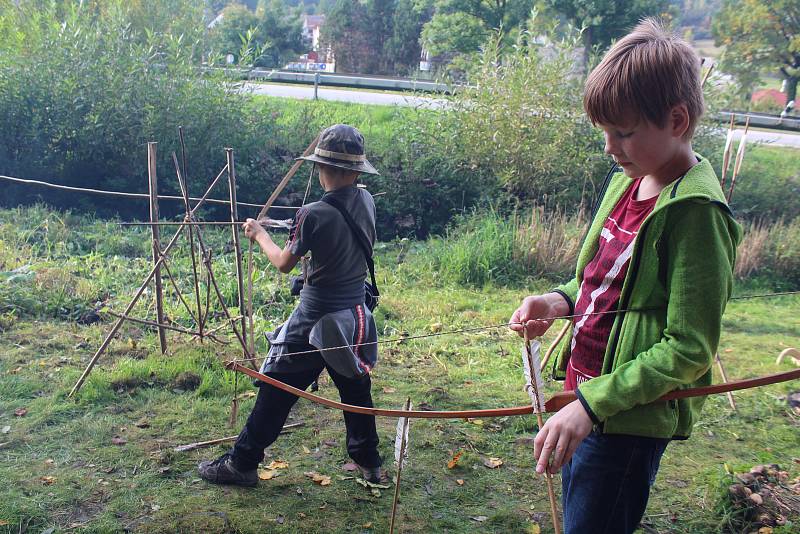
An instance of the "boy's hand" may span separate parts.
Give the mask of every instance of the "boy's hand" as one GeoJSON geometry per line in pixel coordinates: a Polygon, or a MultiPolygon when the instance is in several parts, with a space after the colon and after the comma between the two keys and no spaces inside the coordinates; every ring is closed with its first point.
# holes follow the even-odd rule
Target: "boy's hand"
{"type": "Polygon", "coordinates": [[[245,223],[243,224],[243,228],[245,236],[256,242],[261,234],[266,234],[266,230],[263,228],[259,222],[251,218],[247,218],[245,223]]]}
{"type": "Polygon", "coordinates": [[[536,469],[537,473],[544,473],[546,469],[549,474],[556,474],[564,464],[568,462],[582,440],[591,432],[593,425],[592,421],[580,401],[575,400],[549,418],[534,439],[534,452],[537,462],[536,469]]]}
{"type": "Polygon", "coordinates": [[[523,324],[527,327],[528,337],[533,338],[543,335],[553,323],[553,317],[569,314],[569,307],[563,297],[557,293],[548,293],[544,295],[529,296],[524,299],[518,309],[513,313],[509,323],[509,328],[518,333],[519,337],[524,337],[523,324]]]}

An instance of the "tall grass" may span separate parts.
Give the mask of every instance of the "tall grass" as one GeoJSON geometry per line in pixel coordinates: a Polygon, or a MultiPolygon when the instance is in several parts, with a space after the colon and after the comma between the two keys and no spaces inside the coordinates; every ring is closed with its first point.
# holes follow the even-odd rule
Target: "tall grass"
{"type": "Polygon", "coordinates": [[[745,233],[743,241],[739,247],[735,272],[737,278],[743,280],[755,277],[768,279],[772,283],[794,287],[800,286],[800,217],[788,223],[781,220],[771,223],[760,221],[748,223],[745,227],[745,233]]]}
{"type": "Polygon", "coordinates": [[[495,210],[476,212],[460,219],[444,238],[432,241],[430,253],[440,277],[445,281],[479,286],[491,282],[503,284],[519,284],[534,278],[562,278],[568,275],[574,267],[579,249],[584,221],[582,213],[568,215],[559,211],[548,212],[537,207],[527,211],[516,211],[509,217],[505,217],[495,210]]]}
{"type": "MultiPolygon", "coordinates": [[[[427,250],[431,265],[443,282],[479,286],[489,283],[518,285],[532,279],[562,280],[572,275],[588,221],[582,212],[572,215],[537,207],[526,211],[516,211],[506,218],[496,210],[476,211],[457,220],[444,237],[431,240],[427,250]]],[[[746,224],[744,238],[737,252],[735,275],[739,281],[755,280],[776,288],[800,288],[800,218],[787,223],[781,220],[775,222],[755,221],[746,224]]]]}

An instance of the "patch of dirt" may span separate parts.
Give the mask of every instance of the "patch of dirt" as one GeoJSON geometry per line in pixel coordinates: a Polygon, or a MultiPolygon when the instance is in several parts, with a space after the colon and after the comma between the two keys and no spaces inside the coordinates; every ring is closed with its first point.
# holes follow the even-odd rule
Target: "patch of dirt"
{"type": "Polygon", "coordinates": [[[156,379],[154,373],[152,373],[147,378],[133,377],[125,377],[112,381],[111,385],[113,390],[117,392],[131,391],[137,388],[150,388],[164,385],[164,383],[156,379]]]}
{"type": "Polygon", "coordinates": [[[184,391],[195,391],[200,385],[203,379],[197,373],[186,371],[179,374],[172,382],[172,387],[180,389],[184,391]]]}

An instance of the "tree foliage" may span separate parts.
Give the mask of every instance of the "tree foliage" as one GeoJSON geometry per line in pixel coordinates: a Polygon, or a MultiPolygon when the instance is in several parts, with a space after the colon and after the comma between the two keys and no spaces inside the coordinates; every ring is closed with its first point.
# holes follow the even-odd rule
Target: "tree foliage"
{"type": "Polygon", "coordinates": [[[787,92],[789,101],[795,99],[797,84],[800,79],[800,0],[725,0],[722,8],[715,18],[712,28],[717,44],[725,46],[721,64],[722,69],[736,76],[744,94],[750,93],[758,80],[758,73],[765,70],[778,71],[787,82],[787,92]]]}
{"type": "Polygon", "coordinates": [[[642,18],[650,16],[663,16],[668,14],[669,0],[547,0],[547,5],[569,20],[577,27],[582,29],[582,40],[586,52],[585,57],[594,49],[605,49],[616,39],[626,34],[642,18]]]}
{"type": "Polygon", "coordinates": [[[516,32],[529,16],[534,4],[533,0],[433,0],[431,4],[434,12],[430,21],[424,27],[422,37],[424,47],[434,55],[451,55],[476,53],[495,31],[502,30],[506,42],[513,42],[516,32]]]}
{"type": "Polygon", "coordinates": [[[414,72],[419,64],[420,52],[419,40],[422,27],[428,15],[424,10],[417,9],[412,0],[368,0],[364,2],[357,0],[336,0],[326,17],[326,22],[322,29],[323,46],[330,46],[334,54],[337,71],[376,74],[393,74],[414,72]]]}
{"type": "Polygon", "coordinates": [[[222,10],[223,20],[211,31],[212,51],[222,55],[232,54],[238,62],[244,57],[250,58],[255,66],[268,67],[281,67],[291,59],[304,51],[306,47],[302,39],[302,7],[294,8],[288,7],[280,0],[260,0],[257,8],[254,12],[242,4],[230,4],[222,10]]]}

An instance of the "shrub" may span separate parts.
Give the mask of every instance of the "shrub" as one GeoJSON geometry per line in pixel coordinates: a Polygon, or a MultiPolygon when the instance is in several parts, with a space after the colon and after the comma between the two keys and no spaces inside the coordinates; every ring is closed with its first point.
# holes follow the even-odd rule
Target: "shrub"
{"type": "Polygon", "coordinates": [[[539,36],[523,31],[511,49],[502,49],[500,36],[487,46],[472,81],[475,85],[456,94],[452,100],[452,109],[442,114],[443,127],[431,134],[435,149],[444,152],[455,151],[465,168],[477,168],[487,175],[494,175],[516,198],[549,206],[560,204],[578,207],[582,201],[593,198],[595,184],[610,166],[610,161],[603,155],[601,135],[595,131],[583,113],[582,100],[583,74],[575,67],[582,57],[577,47],[577,36],[558,40],[554,34],[539,36]]]}
{"type": "MultiPolygon", "coordinates": [[[[247,100],[219,77],[198,75],[197,65],[202,47],[203,11],[195,1],[175,0],[146,6],[137,1],[114,0],[102,3],[45,3],[42,8],[27,1],[0,11],[0,25],[15,29],[0,38],[0,172],[17,176],[45,179],[68,185],[116,190],[146,191],[146,141],[159,141],[159,173],[162,178],[160,192],[178,192],[170,152],[177,149],[176,126],[187,125],[190,187],[195,194],[224,164],[223,146],[235,146],[245,153],[252,152],[252,122],[246,119],[243,103],[247,100]]],[[[146,215],[146,202],[98,202],[90,196],[48,191],[46,197],[52,204],[87,210],[99,207],[103,213],[146,215]]],[[[4,184],[3,203],[11,205],[36,199],[41,191],[4,184]]],[[[258,124],[259,133],[268,136],[267,125],[258,124]]],[[[164,212],[169,215],[171,206],[165,206],[164,212]]]]}

